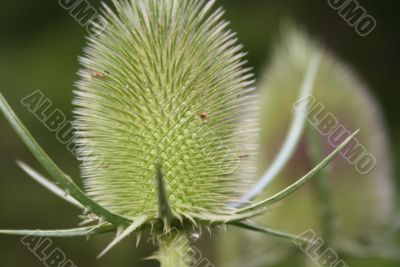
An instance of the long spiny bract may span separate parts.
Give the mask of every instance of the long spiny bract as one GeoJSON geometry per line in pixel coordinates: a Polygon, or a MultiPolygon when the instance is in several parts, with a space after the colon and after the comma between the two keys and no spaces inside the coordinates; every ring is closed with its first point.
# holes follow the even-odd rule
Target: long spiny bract
{"type": "MultiPolygon", "coordinates": [[[[89,38],[89,44],[81,61],[84,67],[79,73],[81,77],[75,99],[78,152],[84,160],[81,167],[87,192],[94,199],[115,213],[134,219],[144,214],[157,217],[158,213],[155,164],[160,164],[170,205],[174,214],[181,217],[192,217],[193,212],[200,209],[213,214],[221,214],[229,203],[241,194],[245,181],[238,179],[237,168],[231,162],[240,158],[244,150],[249,153],[241,131],[253,129],[252,124],[240,128],[241,116],[249,108],[251,77],[247,69],[243,68],[245,61],[233,33],[226,29],[227,23],[221,20],[222,10],[211,12],[212,1],[156,0],[147,1],[141,0],[130,3],[126,1],[114,2],[116,12],[106,7],[105,18],[108,27],[103,33],[89,38]]],[[[252,140],[252,132],[248,131],[247,140],[252,140]]]]}

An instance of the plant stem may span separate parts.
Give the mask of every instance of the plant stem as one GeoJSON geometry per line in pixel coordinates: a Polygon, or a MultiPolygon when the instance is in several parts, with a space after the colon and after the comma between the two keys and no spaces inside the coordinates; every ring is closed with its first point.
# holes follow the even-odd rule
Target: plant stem
{"type": "Polygon", "coordinates": [[[153,258],[158,260],[161,264],[161,267],[189,267],[193,265],[194,259],[194,251],[191,246],[189,237],[187,233],[183,231],[174,230],[169,234],[164,234],[157,238],[159,250],[153,258]]]}

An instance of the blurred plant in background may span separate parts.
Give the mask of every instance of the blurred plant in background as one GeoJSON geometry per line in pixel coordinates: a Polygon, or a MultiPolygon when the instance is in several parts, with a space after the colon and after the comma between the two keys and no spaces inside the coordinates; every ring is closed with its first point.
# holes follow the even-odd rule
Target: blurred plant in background
{"type": "MultiPolygon", "coordinates": [[[[328,153],[332,150],[331,140],[345,138],[346,132],[356,129],[361,129],[358,139],[360,145],[354,143],[345,148],[342,154],[317,179],[306,185],[306,189],[291,196],[275,207],[269,212],[255,221],[276,229],[280,229],[294,234],[310,233],[303,235],[312,238],[321,237],[324,243],[321,248],[310,246],[308,250],[314,252],[317,261],[324,248],[331,247],[340,255],[351,255],[361,257],[381,257],[399,260],[399,249],[395,244],[390,229],[394,222],[395,203],[392,162],[388,144],[386,127],[377,103],[367,88],[357,77],[355,73],[338,60],[304,32],[286,24],[282,32],[281,40],[274,50],[272,59],[257,87],[261,96],[261,126],[259,172],[263,172],[273,161],[283,142],[290,125],[293,113],[297,112],[296,103],[299,93],[298,88],[302,81],[304,71],[311,57],[318,52],[322,54],[321,65],[318,71],[313,92],[313,100],[321,105],[306,103],[303,107],[304,114],[307,118],[307,126],[295,152],[289,162],[267,188],[265,197],[293,182],[292,177],[296,177],[308,169],[315,163],[315,158],[328,153]],[[362,171],[349,161],[357,162],[357,157],[362,158],[362,145],[376,160],[376,165],[371,165],[368,171],[362,171]],[[343,127],[329,136],[328,126],[332,131],[340,125],[343,127]]],[[[223,254],[221,262],[225,266],[268,266],[276,264],[285,259],[295,256],[299,262],[304,261],[313,266],[312,260],[292,242],[278,242],[254,235],[228,231],[228,235],[220,241],[219,247],[223,254]],[[247,251],[247,257],[234,257],[247,251]]]]}

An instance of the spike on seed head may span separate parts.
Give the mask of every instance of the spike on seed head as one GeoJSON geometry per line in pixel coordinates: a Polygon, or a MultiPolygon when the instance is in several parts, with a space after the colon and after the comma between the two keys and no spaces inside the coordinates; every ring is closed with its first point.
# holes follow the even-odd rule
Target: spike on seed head
{"type": "MultiPolygon", "coordinates": [[[[103,13],[109,29],[100,35],[91,36],[82,61],[83,67],[74,102],[76,106],[76,120],[78,152],[85,155],[87,159],[80,165],[87,193],[105,207],[118,214],[134,219],[144,214],[158,218],[158,191],[154,183],[157,171],[155,164],[161,161],[165,195],[173,213],[178,218],[193,218],[202,211],[213,214],[222,214],[228,203],[240,196],[244,181],[237,179],[239,167],[233,171],[227,160],[250,150],[249,136],[255,135],[254,119],[241,120],[242,115],[255,114],[247,111],[255,105],[247,105],[252,99],[248,71],[242,68],[245,63],[234,35],[226,27],[226,23],[220,20],[223,10],[211,11],[212,1],[160,0],[144,0],[132,1],[114,1],[114,11],[106,7],[103,13]],[[113,73],[105,79],[88,79],[87,71],[100,68],[105,73],[113,73]],[[98,168],[95,156],[101,156],[109,168],[98,168]],[[213,113],[213,122],[206,125],[198,124],[198,117],[205,120],[213,113]],[[200,114],[196,112],[206,106],[211,108],[200,114]]],[[[97,78],[104,78],[99,72],[97,78]]]]}

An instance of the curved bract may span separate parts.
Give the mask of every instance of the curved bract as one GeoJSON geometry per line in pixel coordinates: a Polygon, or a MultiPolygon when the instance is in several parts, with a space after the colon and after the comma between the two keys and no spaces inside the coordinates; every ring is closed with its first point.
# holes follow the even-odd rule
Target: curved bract
{"type": "MultiPolygon", "coordinates": [[[[143,214],[157,215],[157,190],[155,186],[156,165],[160,165],[165,183],[168,200],[175,217],[186,217],[195,211],[202,211],[220,215],[228,203],[236,198],[245,189],[238,175],[241,156],[245,153],[248,162],[252,157],[252,151],[248,149],[254,127],[249,120],[245,121],[241,118],[245,111],[252,108],[250,95],[251,75],[244,67],[243,54],[232,32],[226,29],[227,23],[221,20],[222,10],[210,11],[213,1],[159,0],[141,0],[131,2],[125,1],[114,1],[116,11],[106,8],[105,19],[107,23],[107,29],[100,34],[89,37],[89,44],[81,61],[84,68],[79,73],[81,77],[74,102],[77,106],[75,111],[78,136],[79,153],[84,160],[81,168],[86,190],[94,199],[112,211],[133,219],[143,214]]],[[[252,175],[248,171],[246,179],[252,175]]]]}

